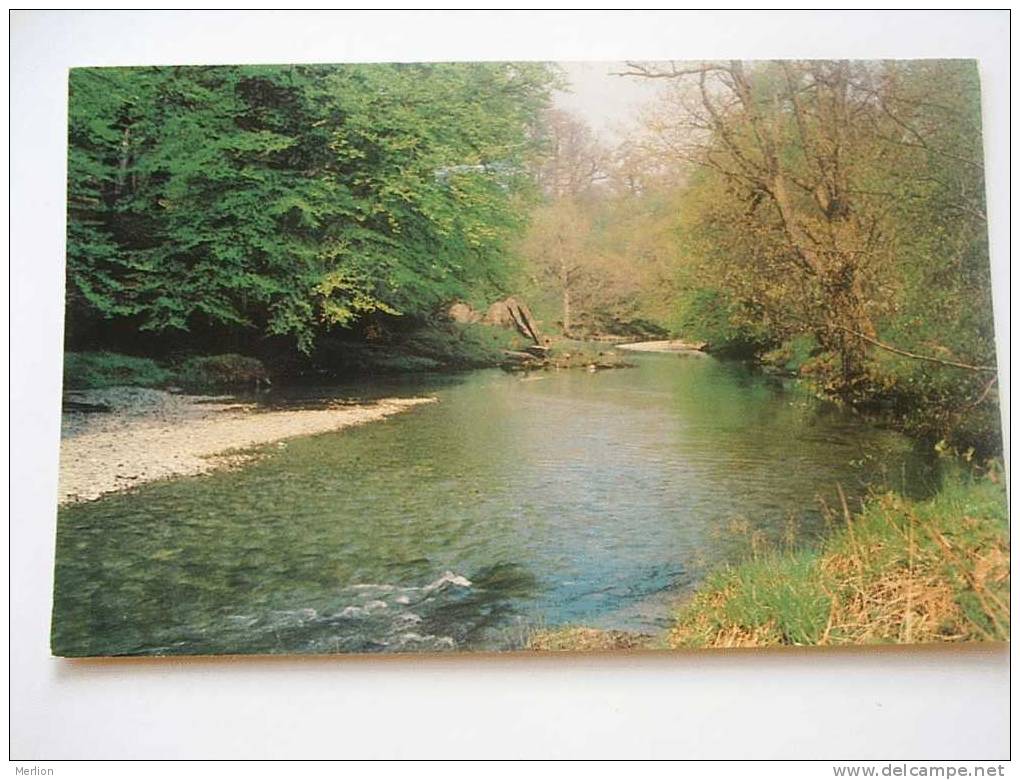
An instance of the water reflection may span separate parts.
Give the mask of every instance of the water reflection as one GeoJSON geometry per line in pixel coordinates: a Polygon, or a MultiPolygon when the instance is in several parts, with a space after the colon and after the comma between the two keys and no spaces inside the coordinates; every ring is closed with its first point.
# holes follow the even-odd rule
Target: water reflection
{"type": "MultiPolygon", "coordinates": [[[[494,371],[375,389],[376,395],[434,391],[442,401],[371,425],[287,442],[247,469],[153,485],[60,511],[53,648],[67,654],[404,651],[514,647],[533,625],[580,623],[647,632],[665,625],[673,593],[696,584],[710,567],[737,554],[748,536],[809,539],[824,527],[818,501],[835,502],[838,482],[855,502],[877,483],[925,491],[934,479],[930,460],[902,438],[798,391],[713,359],[642,354],[638,368],[601,373],[567,372],[522,378],[494,371]]],[[[271,395],[266,404],[308,404],[365,395],[359,388],[304,388],[271,395]]]]}

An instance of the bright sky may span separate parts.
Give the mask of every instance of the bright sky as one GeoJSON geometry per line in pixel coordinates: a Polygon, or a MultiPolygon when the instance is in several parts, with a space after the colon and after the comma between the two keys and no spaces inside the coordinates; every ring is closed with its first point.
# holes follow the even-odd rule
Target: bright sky
{"type": "Polygon", "coordinates": [[[625,70],[625,62],[576,62],[572,63],[559,63],[571,84],[571,92],[557,92],[554,96],[554,105],[577,116],[586,122],[605,143],[612,144],[620,140],[626,126],[633,123],[637,119],[642,106],[655,99],[668,82],[664,80],[657,80],[609,75],[625,70]]]}

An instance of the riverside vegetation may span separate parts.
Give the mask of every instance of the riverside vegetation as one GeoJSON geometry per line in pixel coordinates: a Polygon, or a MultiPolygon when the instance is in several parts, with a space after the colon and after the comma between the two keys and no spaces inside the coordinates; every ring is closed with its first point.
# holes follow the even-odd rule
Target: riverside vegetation
{"type": "Polygon", "coordinates": [[[662,637],[644,637],[572,627],[538,632],[529,640],[535,650],[634,649],[839,645],[986,640],[1009,641],[1010,621],[1009,531],[1004,487],[997,471],[980,475],[959,474],[946,478],[937,497],[918,502],[890,492],[875,496],[853,515],[845,505],[829,515],[832,530],[825,541],[815,546],[785,546],[751,543],[745,561],[713,571],[692,597],[677,610],[674,626],[662,637]]]}
{"type": "Polygon", "coordinates": [[[509,355],[536,348],[544,367],[623,365],[610,341],[678,338],[801,384],[820,397],[905,432],[947,464],[941,492],[921,500],[879,490],[861,506],[827,509],[832,530],[813,545],[753,546],[746,562],[712,572],[678,613],[667,636],[652,639],[576,626],[535,634],[535,649],[903,642],[1009,638],[1008,540],[985,212],[978,73],[967,61],[819,62],[626,63],[616,78],[655,79],[667,86],[631,130],[612,147],[549,100],[564,78],[554,65],[530,63],[89,68],[72,70],[70,88],[65,386],[69,389],[143,386],[195,391],[479,368],[506,364],[509,355]],[[484,323],[451,321],[452,304],[480,311],[511,294],[530,302],[543,339],[484,323]]]}
{"type": "Polygon", "coordinates": [[[681,610],[667,640],[671,646],[702,646],[819,645],[1009,639],[1009,559],[1008,526],[1001,477],[993,471],[983,477],[948,477],[936,498],[912,502],[894,494],[879,495],[853,516],[845,506],[832,520],[839,528],[815,550],[760,550],[746,563],[713,574],[690,603],[681,610]]]}

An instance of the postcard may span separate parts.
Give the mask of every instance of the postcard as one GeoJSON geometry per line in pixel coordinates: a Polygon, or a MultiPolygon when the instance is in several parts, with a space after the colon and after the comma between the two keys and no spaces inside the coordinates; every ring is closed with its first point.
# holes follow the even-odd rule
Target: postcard
{"type": "Polygon", "coordinates": [[[1009,544],[988,252],[979,73],[973,60],[655,62],[493,62],[77,68],[69,76],[65,356],[52,652],[58,656],[603,651],[901,644],[1009,639],[1009,544]]]}

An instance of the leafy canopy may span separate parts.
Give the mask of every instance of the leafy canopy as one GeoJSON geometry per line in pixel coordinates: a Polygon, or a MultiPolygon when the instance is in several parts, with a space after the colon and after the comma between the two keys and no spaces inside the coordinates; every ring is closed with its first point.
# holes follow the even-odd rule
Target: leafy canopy
{"type": "Polygon", "coordinates": [[[489,294],[506,280],[505,242],[519,226],[520,202],[529,192],[523,172],[533,146],[532,124],[548,97],[553,73],[542,64],[481,64],[171,67],[76,69],[70,77],[68,275],[69,322],[121,319],[144,331],[184,332],[198,324],[292,338],[306,351],[324,328],[349,325],[369,312],[420,315],[453,298],[489,294]]]}

